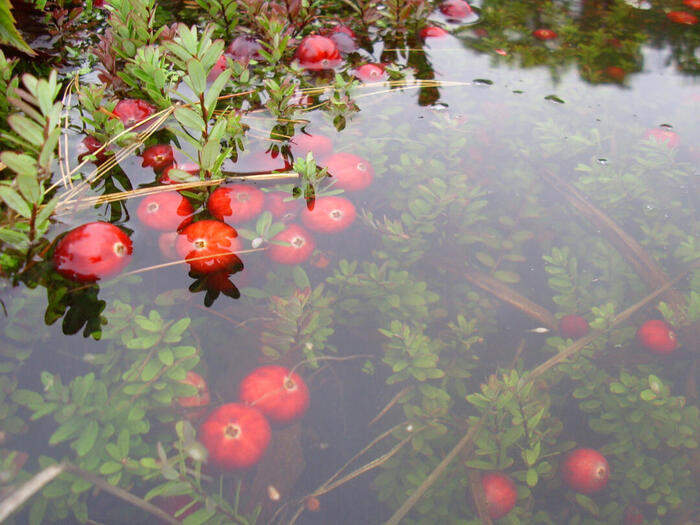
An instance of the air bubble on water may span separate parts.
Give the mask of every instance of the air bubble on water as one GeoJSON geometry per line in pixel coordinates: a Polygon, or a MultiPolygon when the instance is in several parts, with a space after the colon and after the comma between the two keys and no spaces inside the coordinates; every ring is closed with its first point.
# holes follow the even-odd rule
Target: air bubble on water
{"type": "Polygon", "coordinates": [[[262,245],[263,241],[264,240],[260,237],[256,237],[258,238],[253,239],[251,243],[252,248],[257,249],[255,248],[259,248],[262,245]]]}
{"type": "Polygon", "coordinates": [[[598,158],[597,161],[598,164],[603,165],[603,166],[608,164],[608,159],[604,158],[598,158]]]}
{"type": "Polygon", "coordinates": [[[436,103],[435,103],[430,106],[434,111],[444,111],[448,109],[448,104],[440,102],[436,103]]]}

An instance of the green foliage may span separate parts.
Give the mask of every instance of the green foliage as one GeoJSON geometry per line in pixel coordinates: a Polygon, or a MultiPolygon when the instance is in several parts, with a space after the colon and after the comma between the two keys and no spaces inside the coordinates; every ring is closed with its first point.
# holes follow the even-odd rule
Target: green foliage
{"type": "Polygon", "coordinates": [[[18,31],[16,26],[16,22],[11,12],[12,6],[9,0],[2,0],[0,3],[0,43],[11,46],[31,56],[37,55],[24,40],[18,31]]]}

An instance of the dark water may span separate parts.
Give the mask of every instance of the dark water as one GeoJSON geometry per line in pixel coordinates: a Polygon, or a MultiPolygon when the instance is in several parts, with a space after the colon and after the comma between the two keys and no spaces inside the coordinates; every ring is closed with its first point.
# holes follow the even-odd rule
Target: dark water
{"type": "MultiPolygon", "coordinates": [[[[292,366],[309,357],[355,358],[307,363],[298,369],[310,385],[311,406],[300,424],[273,428],[273,443],[258,468],[224,475],[212,470],[200,493],[219,494],[230,503],[237,483],[242,483],[241,513],[263,504],[259,523],[290,523],[308,495],[319,494],[320,512],[303,512],[295,523],[380,523],[387,520],[485,412],[474,446],[464,448],[402,523],[480,523],[468,496],[469,472],[502,471],[517,483],[517,507],[501,523],[643,523],[623,520],[632,505],[651,523],[698,523],[697,321],[700,317],[700,274],[688,266],[698,260],[697,176],[700,159],[700,89],[692,68],[697,66],[698,27],[674,25],[658,13],[616,3],[607,8],[628,13],[626,31],[607,28],[619,44],[598,45],[599,65],[582,36],[576,51],[563,49],[561,40],[538,42],[495,21],[485,35],[473,26],[453,27],[455,35],[429,40],[423,49],[377,42],[373,59],[394,60],[407,75],[404,85],[365,85],[352,93],[359,110],[348,116],[341,132],[323,111],[304,112],[305,132],[330,137],[334,152],[352,153],[369,161],[376,175],[370,188],[345,194],[359,214],[349,230],[315,237],[326,266],[316,257],[298,267],[275,264],[262,251],[240,255],[245,269],[230,276],[242,296],[236,300],[221,293],[209,307],[182,263],[100,282],[96,298],[76,291],[71,313],[48,319],[46,290],[6,286],[1,297],[6,311],[2,340],[4,452],[27,451],[24,479],[46,466],[38,456],[75,459],[76,436],[49,447],[49,436],[80,407],[66,408],[32,422],[23,389],[49,395],[59,375],[64,384],[92,372],[110,388],[111,397],[142,407],[147,431],[132,431],[130,460],[156,456],[157,441],[176,456],[174,421],[183,414],[150,388],[172,389],[177,377],[138,381],[146,393],[124,392],[130,371],[148,366],[138,348],[124,349],[147,323],[124,314],[125,308],[171,321],[191,319],[181,342],[151,348],[167,368],[174,345],[194,346],[215,406],[236,400],[238,382],[255,367],[269,362],[292,366]],[[567,488],[557,472],[568,450],[577,446],[600,450],[610,463],[610,478],[604,490],[585,496],[567,488]],[[566,364],[540,374],[526,394],[519,379],[573,342],[560,339],[555,320],[567,314],[582,315],[596,331],[613,327],[566,364]],[[663,357],[645,350],[633,336],[644,320],[664,317],[673,324],[681,346],[663,357]],[[326,493],[318,488],[353,456],[393,426],[394,433],[383,438],[338,477],[360,470],[326,493]],[[675,297],[667,294],[649,301],[616,325],[614,317],[678,275],[675,297]],[[307,285],[318,291],[300,315],[291,304],[307,285]],[[486,383],[502,395],[482,411],[472,395],[489,393],[486,383]],[[101,339],[81,336],[84,321],[102,327],[101,339]],[[377,422],[369,423],[403,388],[406,393],[377,422]],[[638,261],[652,261],[662,276],[639,270],[638,261]],[[279,504],[267,498],[270,484],[282,492],[279,504]],[[627,73],[603,72],[618,61],[627,73]],[[309,328],[310,314],[321,320],[309,328]],[[542,409],[540,423],[531,420],[542,409]]],[[[156,236],[135,218],[139,198],[126,201],[117,222],[130,236],[135,250],[127,272],[165,263],[156,236]]],[[[153,523],[148,516],[102,494],[90,498],[89,515],[101,523],[153,523]]],[[[249,144],[238,165],[254,172],[249,155],[268,149],[275,119],[263,112],[247,115],[249,144]]],[[[106,428],[124,423],[117,414],[113,421],[98,417],[100,432],[94,450],[74,461],[107,477],[113,473],[89,462],[109,460],[101,449],[117,440],[106,428]]],[[[91,220],[109,220],[113,210],[105,206],[59,216],[53,237],[91,220]]],[[[134,156],[119,165],[135,187],[152,185],[155,175],[134,156]]],[[[149,477],[134,464],[127,489],[141,496],[164,479],[157,470],[149,477]]],[[[582,4],[581,27],[596,27],[595,5],[582,4]]],[[[55,402],[68,406],[76,395],[76,385],[55,402]]],[[[79,496],[57,493],[73,509],[79,496]]],[[[48,510],[67,524],[78,519],[48,510]]],[[[80,421],[87,426],[95,410],[87,410],[80,421]]],[[[603,38],[593,29],[585,30],[590,39],[603,38]]],[[[238,228],[255,230],[255,220],[238,228]]],[[[254,184],[271,190],[273,181],[254,184]]],[[[89,397],[84,406],[100,405],[89,397]]]]}

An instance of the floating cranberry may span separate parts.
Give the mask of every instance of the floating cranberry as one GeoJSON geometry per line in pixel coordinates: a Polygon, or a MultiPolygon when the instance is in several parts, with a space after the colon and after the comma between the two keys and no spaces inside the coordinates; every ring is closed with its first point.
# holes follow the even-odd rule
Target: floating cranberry
{"type": "Polygon", "coordinates": [[[194,211],[193,207],[189,200],[176,192],[168,191],[166,192],[161,192],[146,196],[141,202],[137,210],[137,215],[140,221],[147,226],[155,230],[166,231],[175,231],[185,226],[191,222],[194,211]]]}
{"type": "Polygon", "coordinates": [[[645,321],[639,328],[636,333],[636,339],[640,344],[654,353],[663,355],[673,352],[676,348],[678,343],[676,335],[670,326],[663,320],[654,319],[645,321]]]}
{"type": "Polygon", "coordinates": [[[302,68],[313,70],[331,69],[338,66],[343,62],[337,46],[334,41],[329,38],[319,35],[309,35],[303,39],[296,50],[295,57],[302,68]]]}
{"type": "Polygon", "coordinates": [[[683,3],[684,5],[693,9],[700,10],[700,0],[684,0],[683,3]]]}
{"type": "Polygon", "coordinates": [[[235,228],[221,222],[212,220],[203,220],[191,224],[184,228],[178,236],[176,243],[176,250],[179,256],[190,264],[191,269],[196,273],[204,274],[241,265],[240,260],[235,253],[243,249],[235,228]]]}
{"type": "Polygon", "coordinates": [[[442,28],[438,26],[427,26],[422,28],[420,32],[420,39],[437,38],[443,38],[449,35],[447,31],[442,28]]]}
{"type": "Polygon", "coordinates": [[[113,111],[113,114],[121,120],[126,128],[131,127],[141,122],[155,113],[156,107],[143,100],[137,99],[125,99],[118,102],[113,111]]]}
{"type": "Polygon", "coordinates": [[[660,144],[666,143],[667,147],[672,148],[676,147],[679,143],[680,139],[677,133],[674,132],[669,129],[661,127],[663,128],[655,128],[647,130],[644,134],[644,138],[648,140],[653,139],[660,144]]]}
{"type": "Polygon", "coordinates": [[[542,28],[533,31],[533,36],[538,39],[543,41],[555,39],[558,36],[556,32],[550,29],[542,28]]]}
{"type": "Polygon", "coordinates": [[[363,82],[377,82],[386,79],[387,76],[383,66],[380,64],[364,64],[353,71],[354,76],[363,82]]]}
{"type": "Polygon", "coordinates": [[[307,153],[312,152],[315,160],[317,161],[331,153],[333,146],[331,139],[323,135],[316,134],[298,133],[289,140],[290,149],[294,157],[306,158],[307,153]]]}
{"type": "Polygon", "coordinates": [[[77,156],[78,162],[82,162],[88,155],[94,155],[95,157],[94,163],[99,165],[105,162],[109,157],[111,152],[106,148],[98,153],[96,152],[104,145],[97,138],[87,135],[81,142],[78,147],[77,156]]]}
{"type": "Polygon", "coordinates": [[[488,512],[491,519],[498,519],[508,514],[515,506],[517,499],[517,490],[513,481],[507,476],[501,473],[495,472],[481,475],[481,481],[488,512]]]}
{"type": "Polygon", "coordinates": [[[353,223],[356,217],[356,209],[352,202],[343,197],[335,196],[330,196],[326,197],[321,197],[315,200],[312,209],[305,208],[302,212],[301,217],[303,224],[310,230],[322,233],[337,233],[346,229],[353,223]]]}
{"type": "Polygon", "coordinates": [[[573,314],[562,317],[559,321],[559,331],[561,335],[567,338],[578,339],[588,334],[589,330],[588,322],[582,316],[573,314]]]}
{"type": "Polygon", "coordinates": [[[309,391],[303,379],[297,374],[281,366],[270,365],[257,368],[243,379],[239,387],[239,400],[257,408],[274,423],[287,424],[297,420],[303,416],[309,405],[309,391]]]}
{"type": "Polygon", "coordinates": [[[271,213],[274,218],[286,222],[295,218],[301,209],[301,200],[293,198],[290,193],[281,191],[277,192],[269,192],[265,194],[265,209],[271,213]]]}
{"type": "Polygon", "coordinates": [[[315,241],[312,235],[303,228],[296,224],[290,224],[287,228],[273,237],[270,241],[277,241],[285,244],[278,244],[271,242],[266,251],[269,258],[277,263],[290,265],[299,264],[307,260],[313,252],[315,248],[315,241]]]}
{"type": "Polygon", "coordinates": [[[155,170],[160,170],[172,165],[174,162],[174,153],[172,148],[170,145],[162,144],[149,147],[144,151],[141,156],[143,160],[142,163],[142,167],[151,167],[155,170]]]}
{"type": "Polygon", "coordinates": [[[668,19],[675,23],[686,25],[694,25],[698,23],[698,17],[692,14],[682,11],[671,11],[666,14],[668,19]]]}
{"type": "Polygon", "coordinates": [[[462,0],[445,0],[439,7],[441,12],[446,16],[451,18],[460,19],[466,18],[472,14],[472,9],[466,1],[462,0]]]}
{"type": "Polygon", "coordinates": [[[222,54],[212,68],[209,73],[207,77],[207,82],[212,82],[216,80],[216,78],[228,68],[228,59],[226,54],[222,54]]]}
{"type": "Polygon", "coordinates": [[[229,45],[226,52],[229,55],[235,60],[245,65],[247,65],[251,59],[257,60],[261,58],[260,52],[259,52],[262,47],[255,36],[246,34],[236,37],[229,45]]]}
{"type": "Polygon", "coordinates": [[[253,186],[245,184],[233,184],[226,186],[222,186],[213,191],[208,200],[207,207],[212,215],[228,224],[238,224],[246,222],[254,218],[262,212],[265,196],[261,190],[253,186]]]}
{"type": "Polygon", "coordinates": [[[370,163],[363,158],[353,154],[342,152],[330,156],[323,163],[335,182],[334,187],[350,191],[359,191],[365,189],[371,185],[374,177],[374,171],[370,163]]]}
{"type": "Polygon", "coordinates": [[[622,67],[618,66],[607,66],[603,71],[604,75],[608,78],[616,81],[621,82],[626,78],[627,72],[622,67]]]}
{"type": "Polygon", "coordinates": [[[579,493],[590,494],[600,491],[606,486],[609,476],[609,466],[605,457],[596,450],[588,448],[579,448],[570,452],[561,465],[561,474],[564,481],[568,486],[579,493]]]}
{"type": "Polygon", "coordinates": [[[275,171],[282,171],[291,168],[290,164],[280,152],[276,150],[258,151],[251,154],[240,157],[234,165],[235,171],[241,173],[267,173],[275,171]]]}
{"type": "Polygon", "coordinates": [[[269,444],[271,433],[269,423],[265,417],[258,409],[238,403],[229,403],[219,407],[211,413],[199,428],[198,437],[208,452],[208,460],[218,466],[228,470],[232,470],[248,468],[258,463],[263,456],[269,444]]]}
{"type": "Polygon", "coordinates": [[[112,276],[122,271],[129,263],[132,252],[132,242],[125,232],[113,224],[102,222],[91,222],[80,226],[67,233],[58,243],[53,256],[54,266],[61,275],[76,282],[92,282],[112,276]]]}

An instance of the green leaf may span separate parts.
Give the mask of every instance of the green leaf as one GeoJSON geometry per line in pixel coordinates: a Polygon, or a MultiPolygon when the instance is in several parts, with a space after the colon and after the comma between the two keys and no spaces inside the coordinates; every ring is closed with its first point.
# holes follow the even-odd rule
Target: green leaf
{"type": "Polygon", "coordinates": [[[99,431],[99,425],[95,420],[91,420],[83,430],[80,435],[80,436],[76,441],[72,443],[72,447],[80,457],[87,455],[92,449],[95,444],[99,431]]]}
{"type": "Polygon", "coordinates": [[[101,465],[99,470],[101,474],[106,475],[111,475],[122,470],[122,464],[118,462],[112,461],[107,461],[101,465]]]}
{"type": "Polygon", "coordinates": [[[172,343],[179,342],[181,338],[182,333],[189,327],[191,321],[190,318],[182,318],[170,326],[167,330],[164,336],[163,341],[166,343],[172,343]]]}
{"type": "Polygon", "coordinates": [[[162,367],[162,363],[153,359],[151,359],[145,366],[142,371],[141,376],[142,381],[147,382],[153,379],[158,373],[162,367]]]}
{"type": "Polygon", "coordinates": [[[159,359],[163,364],[167,366],[171,366],[174,362],[174,358],[172,350],[168,348],[166,348],[159,351],[158,354],[159,359]]]}
{"type": "MultiPolygon", "coordinates": [[[[23,39],[17,29],[15,20],[11,12],[12,6],[9,0],[0,0],[0,43],[9,45],[31,56],[35,56],[36,54],[23,39]]],[[[42,512],[42,517],[45,510],[45,507],[42,512]]]]}
{"type": "Polygon", "coordinates": [[[292,272],[295,285],[299,288],[303,290],[303,289],[310,288],[311,284],[309,279],[306,273],[302,267],[296,264],[292,272]]]}
{"type": "Polygon", "coordinates": [[[59,426],[57,430],[53,433],[49,440],[49,445],[54,445],[62,442],[67,440],[76,435],[78,431],[82,428],[81,421],[75,419],[71,419],[59,426]]]}
{"type": "Polygon", "coordinates": [[[42,127],[37,124],[36,122],[21,114],[14,114],[7,118],[7,120],[12,129],[21,137],[29,143],[38,148],[42,146],[44,139],[42,127]]]}
{"type": "Polygon", "coordinates": [[[589,497],[583,494],[576,494],[575,498],[577,503],[586,510],[590,513],[595,516],[599,516],[599,511],[598,507],[594,501],[589,497]]]}
{"type": "Polygon", "coordinates": [[[5,151],[0,154],[0,160],[16,173],[36,177],[37,171],[36,160],[31,156],[24,154],[20,154],[10,151],[5,151]]]}
{"type": "Polygon", "coordinates": [[[31,218],[31,209],[25,200],[14,190],[4,185],[0,187],[0,198],[13,210],[25,218],[31,218]]]}
{"type": "Polygon", "coordinates": [[[199,114],[188,108],[181,106],[175,107],[174,113],[175,119],[182,125],[187,128],[190,128],[201,132],[205,127],[204,122],[199,114]]]}
{"type": "Polygon", "coordinates": [[[538,481],[538,476],[539,478],[537,471],[533,468],[529,468],[526,473],[526,482],[530,488],[537,486],[538,481]]]}
{"type": "Polygon", "coordinates": [[[520,282],[520,276],[516,273],[511,271],[503,270],[498,271],[493,274],[495,278],[500,281],[509,284],[514,284],[520,282]]]}

